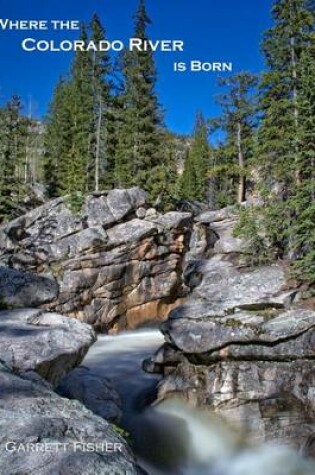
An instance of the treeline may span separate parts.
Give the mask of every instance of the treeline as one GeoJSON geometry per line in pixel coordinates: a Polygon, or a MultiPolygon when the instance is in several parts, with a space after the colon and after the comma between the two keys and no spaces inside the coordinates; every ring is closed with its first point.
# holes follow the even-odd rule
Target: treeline
{"type": "Polygon", "coordinates": [[[291,262],[294,276],[303,281],[315,283],[315,35],[314,30],[315,2],[308,0],[276,0],[273,8],[274,25],[265,34],[263,40],[263,51],[267,68],[260,78],[244,72],[220,81],[225,92],[217,98],[222,111],[219,118],[206,121],[200,116],[196,124],[195,139],[185,161],[181,190],[182,194],[192,199],[206,201],[214,207],[245,202],[249,193],[256,198],[254,206],[240,207],[241,219],[236,233],[246,238],[250,263],[268,262],[278,259],[287,259],[291,262]],[[213,147],[207,146],[209,136],[219,130],[221,141],[213,147]]]}
{"type": "MultiPolygon", "coordinates": [[[[21,100],[18,96],[14,95],[10,101],[4,106],[0,108],[0,223],[5,219],[11,219],[25,212],[25,205],[24,201],[30,193],[30,187],[34,184],[43,180],[43,129],[41,124],[30,117],[22,116],[22,105],[21,100]]],[[[36,196],[34,202],[36,205],[36,196]]]]}
{"type": "MultiPolygon", "coordinates": [[[[174,183],[174,165],[170,135],[164,127],[162,114],[155,89],[157,75],[152,52],[125,51],[115,60],[106,52],[77,52],[71,70],[69,77],[61,79],[56,88],[47,121],[47,130],[45,142],[46,157],[45,174],[50,196],[81,194],[108,188],[139,185],[150,193],[152,200],[156,200],[159,196],[165,199],[174,183]]],[[[88,28],[83,25],[81,31],[81,40],[98,42],[107,39],[105,29],[95,14],[88,28]]],[[[147,40],[147,28],[150,23],[145,4],[142,0],[135,16],[134,37],[147,40]]]]}
{"type": "Polygon", "coordinates": [[[302,0],[277,0],[273,9],[274,26],[264,34],[263,47],[267,68],[260,79],[257,102],[257,123],[253,128],[252,139],[244,143],[245,179],[255,177],[255,188],[260,201],[260,206],[247,207],[242,212],[238,232],[246,238],[254,262],[266,262],[276,258],[289,259],[293,266],[294,274],[303,281],[315,282],[315,87],[315,39],[314,26],[315,6],[314,1],[302,0]]]}

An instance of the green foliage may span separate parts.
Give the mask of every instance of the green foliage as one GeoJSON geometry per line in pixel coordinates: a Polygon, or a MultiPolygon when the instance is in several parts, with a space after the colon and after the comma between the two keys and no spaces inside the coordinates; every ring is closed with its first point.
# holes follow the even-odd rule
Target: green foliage
{"type": "Polygon", "coordinates": [[[117,424],[111,424],[111,427],[115,433],[123,438],[128,444],[128,445],[132,447],[133,443],[131,436],[132,435],[121,427],[116,425],[117,424]]]}
{"type": "MultiPolygon", "coordinates": [[[[45,142],[46,156],[45,176],[50,196],[67,195],[77,192],[84,193],[104,187],[109,188],[116,186],[124,188],[137,185],[149,192],[152,201],[161,200],[165,204],[170,202],[172,193],[170,185],[174,183],[171,147],[164,127],[155,89],[156,81],[156,72],[152,51],[134,51],[124,51],[120,59],[121,75],[113,79],[116,71],[108,52],[89,52],[77,51],[69,77],[60,81],[56,88],[47,120],[47,130],[45,142]]],[[[85,43],[90,39],[97,43],[106,39],[106,33],[98,16],[94,14],[88,30],[82,25],[81,38],[85,43]]],[[[151,22],[147,14],[144,1],[141,1],[135,19],[135,37],[147,40],[147,27],[151,22]]]]}
{"type": "MultiPolygon", "coordinates": [[[[165,182],[160,180],[167,177],[170,157],[164,150],[165,133],[163,126],[161,114],[155,89],[156,83],[156,70],[152,51],[135,51],[124,51],[121,58],[123,77],[123,91],[120,97],[122,105],[118,125],[118,139],[115,163],[115,182],[117,186],[122,187],[137,185],[149,192],[152,200],[156,200],[160,196],[165,195],[165,182]]],[[[141,1],[135,17],[135,37],[147,40],[147,27],[151,22],[146,11],[145,2],[141,1]]]]}
{"type": "Polygon", "coordinates": [[[295,278],[312,283],[315,283],[315,171],[315,108],[314,84],[315,80],[314,51],[314,9],[308,9],[308,2],[301,0],[277,0],[273,9],[275,24],[265,35],[263,46],[268,68],[261,81],[260,102],[262,116],[253,163],[259,175],[259,191],[264,203],[259,210],[256,206],[254,212],[246,209],[236,232],[248,241],[250,254],[254,256],[258,253],[264,256],[287,258],[291,260],[295,278]]]}
{"type": "Polygon", "coordinates": [[[289,204],[292,220],[288,229],[287,238],[289,242],[290,251],[294,260],[293,267],[295,275],[301,280],[315,283],[315,138],[315,93],[314,89],[315,79],[315,45],[306,50],[301,58],[301,88],[298,100],[299,110],[298,143],[298,153],[296,162],[299,173],[299,179],[296,185],[294,195],[290,197],[289,204]]]}
{"type": "Polygon", "coordinates": [[[78,192],[75,192],[71,194],[66,196],[65,197],[65,202],[73,214],[80,214],[83,205],[85,201],[85,197],[82,193],[78,192]]]}
{"type": "Polygon", "coordinates": [[[194,134],[192,142],[190,147],[186,154],[183,173],[179,181],[179,195],[183,198],[200,201],[206,201],[208,189],[208,176],[207,176],[210,163],[210,147],[208,141],[208,131],[206,121],[201,113],[199,113],[196,118],[194,134]]]}
{"type": "Polygon", "coordinates": [[[25,195],[24,170],[26,157],[27,143],[29,120],[21,115],[22,106],[20,98],[14,95],[4,108],[0,109],[0,221],[9,220],[19,215],[19,207],[25,195]]]}
{"type": "MultiPolygon", "coordinates": [[[[213,186],[217,189],[217,182],[223,180],[227,180],[230,188],[229,194],[235,194],[239,203],[246,200],[248,164],[253,156],[255,130],[257,125],[256,87],[258,82],[257,77],[247,72],[242,72],[234,76],[220,80],[220,85],[225,88],[225,93],[218,97],[217,101],[222,110],[221,116],[210,121],[212,131],[220,130],[224,132],[226,137],[224,145],[218,147],[212,169],[210,169],[210,175],[213,179],[213,186]]],[[[214,196],[214,201],[218,204],[220,191],[216,191],[217,197],[214,196]]]]}
{"type": "MultiPolygon", "coordinates": [[[[45,146],[45,179],[50,196],[66,195],[78,192],[83,193],[99,188],[101,184],[112,183],[113,157],[112,135],[110,131],[112,126],[111,114],[112,102],[110,81],[108,77],[111,73],[111,66],[109,56],[102,52],[95,52],[77,51],[72,65],[71,72],[68,78],[60,80],[56,87],[46,123],[45,146]]],[[[94,15],[90,26],[93,41],[104,41],[105,33],[98,17],[94,15]]],[[[82,24],[81,35],[81,40],[86,44],[90,38],[86,29],[82,24]]]]}
{"type": "Polygon", "coordinates": [[[266,211],[264,207],[252,206],[245,207],[241,207],[239,213],[239,220],[234,230],[234,236],[244,239],[246,248],[245,262],[251,266],[267,264],[271,263],[275,258],[273,243],[270,239],[270,235],[268,227],[268,220],[266,220],[266,211]]]}

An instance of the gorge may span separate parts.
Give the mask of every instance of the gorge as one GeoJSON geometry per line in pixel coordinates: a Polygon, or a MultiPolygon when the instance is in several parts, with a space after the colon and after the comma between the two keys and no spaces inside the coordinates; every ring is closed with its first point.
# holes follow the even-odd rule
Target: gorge
{"type": "Polygon", "coordinates": [[[23,463],[25,473],[85,473],[146,473],[233,475],[253,473],[253,464],[271,474],[310,475],[314,473],[314,406],[315,382],[314,363],[315,313],[303,296],[303,291],[290,283],[285,265],[279,261],[267,266],[249,268],[246,262],[246,243],[232,235],[237,218],[237,209],[177,211],[162,214],[149,206],[145,192],[137,188],[91,194],[75,213],[64,199],[56,199],[1,227],[0,238],[1,371],[0,410],[13,424],[0,424],[1,457],[8,474],[17,474],[23,463]],[[15,439],[17,426],[19,441],[99,442],[103,440],[122,445],[122,452],[101,454],[92,453],[19,454],[13,459],[3,446],[4,441],[15,439]],[[137,461],[115,425],[119,424],[130,434],[137,461]],[[281,460],[290,460],[291,472],[281,472],[281,460]],[[278,443],[295,451],[273,446],[278,443]]]}

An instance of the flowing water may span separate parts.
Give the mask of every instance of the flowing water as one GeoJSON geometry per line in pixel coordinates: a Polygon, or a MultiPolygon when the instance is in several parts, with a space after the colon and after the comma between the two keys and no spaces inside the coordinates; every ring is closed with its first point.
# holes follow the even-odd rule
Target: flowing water
{"type": "Polygon", "coordinates": [[[133,447],[139,458],[139,462],[149,475],[315,475],[315,463],[303,459],[289,449],[274,445],[252,446],[243,434],[236,433],[227,423],[217,416],[211,416],[207,413],[190,408],[181,401],[167,401],[154,407],[149,406],[156,396],[156,387],[160,378],[155,375],[146,374],[142,369],[142,361],[152,355],[163,342],[163,335],[156,329],[144,329],[120,334],[116,336],[99,336],[98,341],[93,345],[85,359],[83,365],[92,369],[101,375],[112,380],[122,400],[123,412],[122,427],[132,435],[133,447]]]}

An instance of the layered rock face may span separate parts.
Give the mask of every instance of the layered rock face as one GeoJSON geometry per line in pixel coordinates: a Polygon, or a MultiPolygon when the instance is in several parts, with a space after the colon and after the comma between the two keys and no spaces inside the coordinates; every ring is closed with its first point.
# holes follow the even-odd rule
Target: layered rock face
{"type": "Polygon", "coordinates": [[[79,214],[74,214],[62,199],[57,199],[38,208],[0,228],[0,264],[18,270],[29,271],[46,278],[55,279],[59,286],[59,294],[52,303],[48,304],[45,308],[80,319],[93,325],[99,330],[103,331],[133,328],[146,321],[167,318],[168,312],[179,303],[179,299],[184,295],[182,276],[182,262],[189,240],[191,215],[187,213],[171,212],[161,216],[153,209],[147,209],[146,194],[138,188],[127,190],[115,190],[87,198],[79,214]]]}
{"type": "Polygon", "coordinates": [[[289,444],[315,456],[312,442],[315,431],[315,312],[299,308],[294,303],[296,291],[285,289],[286,278],[284,269],[280,265],[267,266],[251,270],[242,265],[244,244],[232,236],[235,219],[229,209],[219,212],[206,213],[196,218],[197,222],[209,227],[208,232],[216,233],[209,259],[203,260],[191,259],[185,273],[186,284],[191,286],[192,292],[188,301],[171,312],[168,321],[163,324],[166,343],[151,360],[145,362],[145,370],[164,374],[164,378],[159,387],[159,400],[175,396],[184,398],[196,406],[203,407],[223,415],[238,428],[243,428],[251,433],[253,440],[261,441],[272,440],[289,444]]]}

